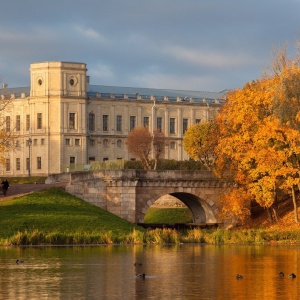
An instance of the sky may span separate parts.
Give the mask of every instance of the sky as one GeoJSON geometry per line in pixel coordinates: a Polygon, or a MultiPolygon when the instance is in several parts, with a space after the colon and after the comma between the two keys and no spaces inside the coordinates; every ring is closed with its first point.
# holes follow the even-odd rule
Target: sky
{"type": "Polygon", "coordinates": [[[79,62],[86,63],[91,84],[130,87],[139,87],[218,92],[227,89],[233,89],[241,87],[246,83],[261,77],[262,73],[269,68],[275,49],[286,47],[292,57],[296,51],[296,46],[300,38],[300,0],[140,0],[53,0],[49,1],[25,0],[11,0],[1,3],[0,32],[0,81],[11,87],[22,87],[30,85],[29,65],[34,62],[53,61],[79,62]]]}

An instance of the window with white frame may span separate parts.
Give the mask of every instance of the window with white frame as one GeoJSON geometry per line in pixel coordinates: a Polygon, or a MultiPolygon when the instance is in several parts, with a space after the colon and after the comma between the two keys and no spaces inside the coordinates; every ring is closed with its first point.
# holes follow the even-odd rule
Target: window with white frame
{"type": "Polygon", "coordinates": [[[75,121],[75,115],[76,117],[75,113],[69,113],[69,129],[75,129],[75,124],[76,126],[75,121]]]}

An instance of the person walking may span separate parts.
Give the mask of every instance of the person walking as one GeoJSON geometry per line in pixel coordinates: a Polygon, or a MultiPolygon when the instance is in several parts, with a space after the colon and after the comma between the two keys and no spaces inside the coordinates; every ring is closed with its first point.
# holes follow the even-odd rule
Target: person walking
{"type": "Polygon", "coordinates": [[[9,181],[8,183],[7,179],[4,179],[1,183],[3,195],[5,196],[7,195],[7,191],[9,187],[9,181]]]}

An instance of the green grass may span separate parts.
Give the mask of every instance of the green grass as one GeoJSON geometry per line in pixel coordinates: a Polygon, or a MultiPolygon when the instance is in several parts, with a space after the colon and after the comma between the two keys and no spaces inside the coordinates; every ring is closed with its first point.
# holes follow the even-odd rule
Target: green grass
{"type": "MultiPolygon", "coordinates": [[[[63,189],[57,188],[51,188],[46,190],[10,200],[0,201],[0,218],[1,222],[0,231],[0,240],[4,243],[19,243],[10,241],[17,238],[22,239],[21,235],[27,235],[28,238],[33,235],[39,235],[40,239],[44,239],[48,236],[47,240],[51,240],[56,235],[61,242],[66,243],[62,240],[70,240],[70,237],[77,237],[77,239],[88,239],[95,242],[95,238],[91,239],[92,236],[102,236],[109,234],[111,242],[117,241],[121,237],[129,236],[134,232],[135,225],[110,213],[73,196],[67,193],[63,189]]],[[[139,231],[144,231],[140,227],[139,231]]]]}
{"type": "MultiPolygon", "coordinates": [[[[82,200],[72,196],[60,188],[52,188],[10,200],[4,200],[0,202],[0,245],[43,245],[106,244],[137,244],[192,243],[223,244],[251,244],[275,242],[284,243],[295,243],[300,242],[300,230],[244,229],[227,230],[223,229],[193,229],[180,231],[166,228],[162,229],[146,230],[82,200]]],[[[188,214],[185,208],[167,209],[151,208],[148,214],[156,217],[146,220],[152,223],[159,221],[169,223],[183,221],[188,214]]]]}
{"type": "Polygon", "coordinates": [[[176,223],[189,223],[193,222],[193,219],[191,211],[187,208],[162,208],[150,207],[147,211],[144,218],[144,222],[147,223],[167,223],[171,224],[176,223]]]}

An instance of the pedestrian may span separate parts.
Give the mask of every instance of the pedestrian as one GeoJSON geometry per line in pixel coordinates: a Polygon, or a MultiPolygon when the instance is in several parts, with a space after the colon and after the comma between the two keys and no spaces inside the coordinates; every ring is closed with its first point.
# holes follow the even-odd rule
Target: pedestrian
{"type": "Polygon", "coordinates": [[[9,187],[9,181],[8,183],[7,179],[4,179],[1,183],[3,194],[5,196],[7,195],[7,191],[9,187]]]}

